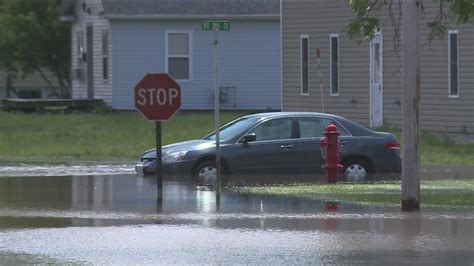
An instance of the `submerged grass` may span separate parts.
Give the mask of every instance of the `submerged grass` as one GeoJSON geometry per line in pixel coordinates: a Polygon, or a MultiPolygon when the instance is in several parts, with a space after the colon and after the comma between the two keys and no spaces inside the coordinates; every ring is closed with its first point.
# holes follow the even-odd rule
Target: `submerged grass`
{"type": "MultiPolygon", "coordinates": [[[[136,112],[79,113],[65,114],[39,113],[29,114],[0,111],[0,161],[44,161],[48,162],[95,161],[122,161],[135,159],[146,150],[155,146],[155,123],[146,120],[136,112]]],[[[213,112],[180,112],[167,122],[162,122],[162,140],[163,144],[203,137],[214,129],[213,112]]],[[[221,113],[221,121],[224,123],[250,112],[225,112],[221,113]]]]}
{"type": "MultiPolygon", "coordinates": [[[[399,181],[397,182],[389,182],[369,184],[315,184],[283,185],[237,188],[236,190],[242,193],[249,193],[263,195],[273,195],[293,197],[299,197],[324,200],[350,202],[361,204],[400,205],[401,185],[399,181]]],[[[466,206],[474,207],[474,179],[462,179],[458,180],[428,180],[422,181],[420,196],[422,205],[466,206]]]]}

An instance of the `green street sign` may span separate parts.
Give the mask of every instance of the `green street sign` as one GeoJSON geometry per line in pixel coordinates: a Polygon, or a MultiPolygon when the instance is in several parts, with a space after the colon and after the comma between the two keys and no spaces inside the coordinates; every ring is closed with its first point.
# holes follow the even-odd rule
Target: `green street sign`
{"type": "Polygon", "coordinates": [[[216,21],[211,20],[207,21],[203,21],[201,26],[203,31],[229,31],[230,29],[230,21],[216,21]]]}

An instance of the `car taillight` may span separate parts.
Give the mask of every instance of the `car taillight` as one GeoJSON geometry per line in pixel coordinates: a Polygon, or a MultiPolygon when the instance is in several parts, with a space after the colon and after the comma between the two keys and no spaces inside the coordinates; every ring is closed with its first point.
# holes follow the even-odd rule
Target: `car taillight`
{"type": "Polygon", "coordinates": [[[386,147],[389,149],[400,149],[400,146],[398,142],[389,142],[391,143],[386,143],[385,146],[386,147]]]}

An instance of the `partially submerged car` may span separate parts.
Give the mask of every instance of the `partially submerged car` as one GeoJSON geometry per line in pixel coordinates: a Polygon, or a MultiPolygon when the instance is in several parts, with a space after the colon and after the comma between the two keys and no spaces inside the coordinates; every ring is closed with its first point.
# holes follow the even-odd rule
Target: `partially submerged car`
{"type": "MultiPolygon", "coordinates": [[[[330,123],[334,123],[340,132],[340,161],[343,166],[341,179],[348,181],[363,180],[370,173],[399,173],[401,168],[401,161],[399,153],[399,143],[393,134],[373,131],[350,120],[339,116],[323,113],[297,112],[271,112],[250,115],[239,118],[227,124],[220,129],[220,137],[222,172],[227,175],[292,174],[323,174],[322,165],[324,164],[320,144],[324,128],[330,123]]],[[[212,181],[216,177],[215,154],[215,134],[212,133],[201,139],[188,141],[162,146],[162,165],[163,173],[169,175],[191,175],[197,183],[204,183],[212,181]]],[[[156,149],[151,149],[141,156],[136,165],[136,171],[141,174],[153,174],[156,170],[156,149]]]]}

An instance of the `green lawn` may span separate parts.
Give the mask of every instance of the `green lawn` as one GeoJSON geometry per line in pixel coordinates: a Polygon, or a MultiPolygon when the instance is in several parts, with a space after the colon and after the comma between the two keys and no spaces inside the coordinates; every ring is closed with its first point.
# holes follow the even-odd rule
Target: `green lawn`
{"type": "MultiPolygon", "coordinates": [[[[127,161],[134,160],[145,150],[155,146],[154,123],[146,120],[136,112],[109,112],[64,114],[60,113],[38,113],[26,114],[18,112],[0,112],[0,161],[16,161],[20,162],[31,161],[61,162],[96,161],[127,161]]],[[[169,121],[162,123],[163,144],[202,137],[214,129],[214,113],[210,111],[196,111],[194,112],[180,112],[169,121]]],[[[428,134],[423,134],[421,143],[423,164],[429,164],[474,165],[474,144],[464,145],[455,145],[443,139],[432,136],[428,134]]],[[[221,115],[222,124],[251,112],[223,111],[221,115]]]]}
{"type": "MultiPolygon", "coordinates": [[[[421,143],[421,160],[423,164],[428,165],[474,165],[474,144],[467,144],[463,145],[455,144],[451,140],[425,132],[422,132],[421,143]]],[[[378,129],[378,130],[391,132],[395,134],[400,141],[403,142],[400,130],[383,127],[378,129]]]]}
{"type": "MultiPolygon", "coordinates": [[[[155,123],[146,120],[136,112],[85,113],[57,114],[40,113],[28,114],[13,112],[0,112],[0,161],[30,161],[34,162],[41,161],[51,162],[92,161],[124,161],[135,160],[142,152],[155,146],[155,123]]],[[[164,144],[190,139],[203,137],[214,129],[214,112],[180,112],[167,122],[162,122],[162,140],[164,144]]],[[[221,112],[221,122],[225,123],[233,119],[249,113],[250,112],[221,112]]]]}
{"type": "MultiPolygon", "coordinates": [[[[360,184],[309,184],[281,185],[237,188],[236,190],[242,193],[249,193],[261,195],[274,195],[290,197],[299,197],[324,200],[348,202],[360,204],[399,205],[401,196],[401,186],[400,182],[392,182],[390,183],[360,184]]],[[[474,207],[474,179],[464,179],[460,180],[426,180],[421,182],[421,201],[422,205],[461,206],[474,207]]]]}

